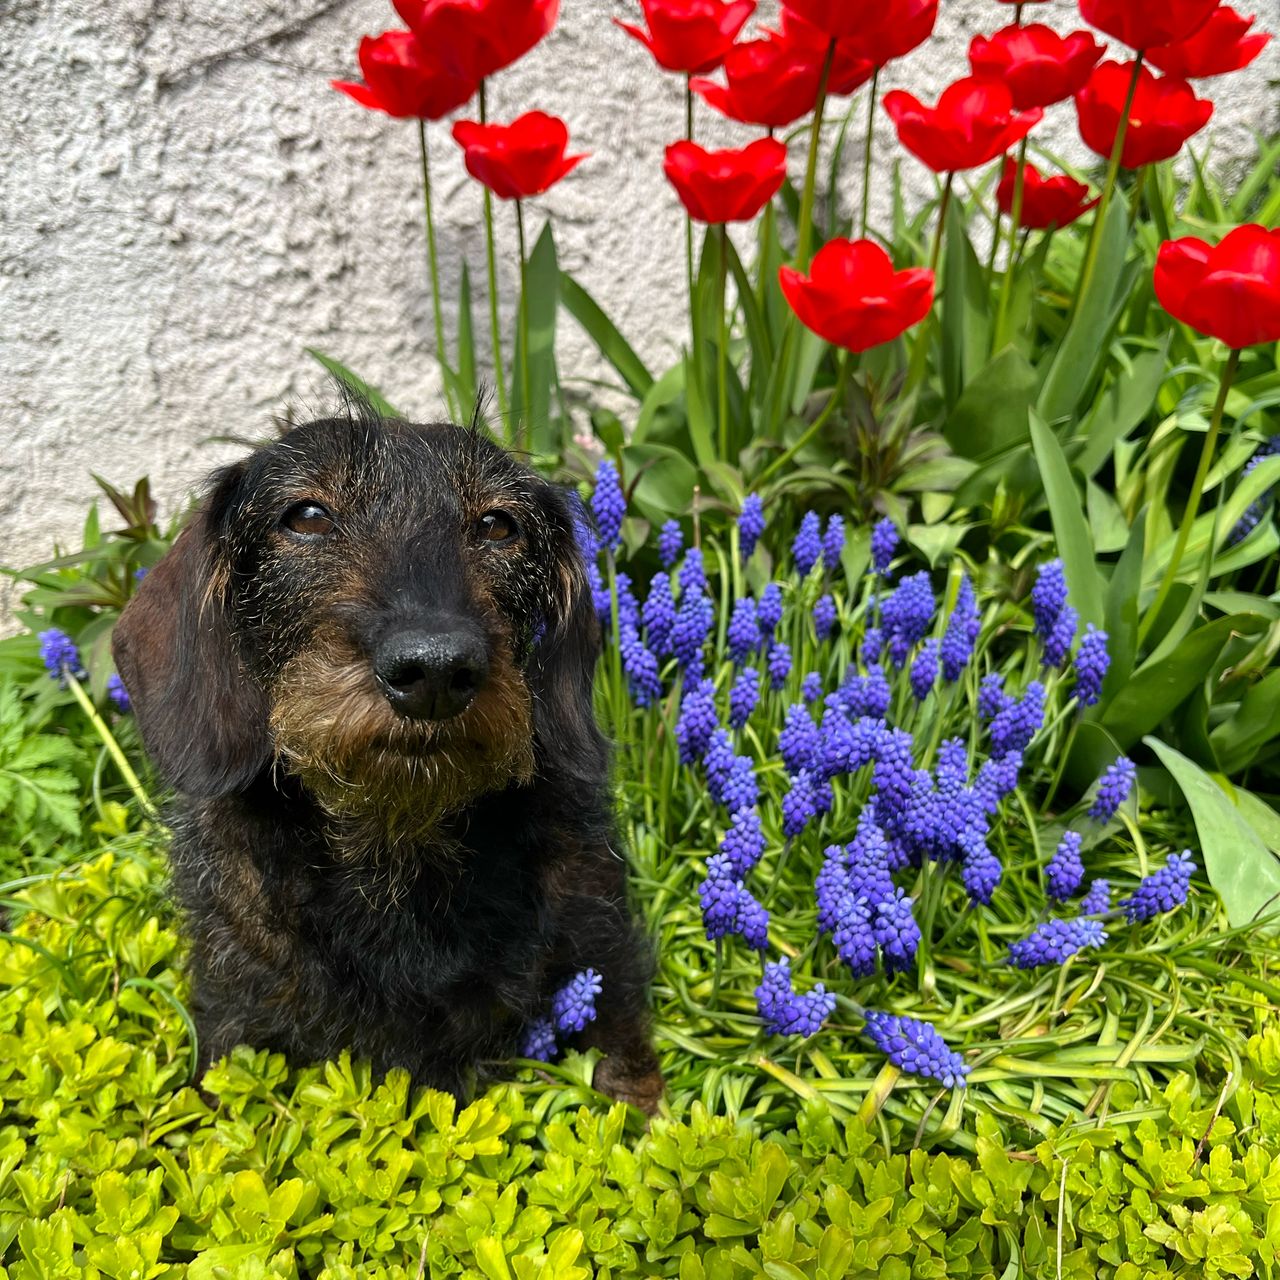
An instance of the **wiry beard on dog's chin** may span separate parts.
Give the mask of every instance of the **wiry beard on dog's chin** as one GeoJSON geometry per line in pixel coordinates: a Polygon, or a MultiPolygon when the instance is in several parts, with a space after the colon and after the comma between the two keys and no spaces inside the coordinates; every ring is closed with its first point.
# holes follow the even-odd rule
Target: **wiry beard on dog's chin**
{"type": "Polygon", "coordinates": [[[449,844],[441,836],[442,823],[482,796],[531,779],[534,768],[531,695],[521,673],[508,661],[495,661],[485,686],[466,710],[448,721],[434,723],[401,719],[380,695],[364,662],[336,662],[312,648],[291,661],[282,672],[273,701],[271,725],[279,765],[298,779],[331,820],[336,849],[350,861],[385,861],[435,846],[444,854],[449,844]]]}

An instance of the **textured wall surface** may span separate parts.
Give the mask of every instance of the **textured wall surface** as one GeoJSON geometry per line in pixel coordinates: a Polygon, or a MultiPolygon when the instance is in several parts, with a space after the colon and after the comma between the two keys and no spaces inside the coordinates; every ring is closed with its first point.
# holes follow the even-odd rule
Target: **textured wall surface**
{"type": "MultiPolygon", "coordinates": [[[[414,127],[363,110],[326,87],[331,76],[351,76],[358,35],[393,25],[389,3],[374,0],[0,0],[0,427],[0,563],[27,563],[76,531],[96,471],[123,485],[148,472],[165,509],[174,509],[200,475],[234,451],[211,436],[261,437],[283,406],[321,403],[324,382],[302,348],[315,345],[364,374],[407,411],[427,418],[442,412],[431,356],[414,127]]],[[[554,218],[561,255],[647,357],[659,362],[674,351],[684,306],[680,211],[661,174],[661,147],[683,129],[680,82],[657,72],[645,51],[607,21],[639,8],[629,0],[567,0],[552,38],[492,83],[492,115],[500,120],[536,106],[562,114],[592,160],[536,205],[554,218]]],[[[1253,154],[1252,131],[1280,128],[1277,41],[1247,73],[1204,85],[1219,107],[1208,132],[1220,159],[1253,154]]],[[[480,200],[443,125],[433,128],[445,289],[450,294],[464,256],[483,278],[480,200]]],[[[899,67],[902,80],[929,100],[961,70],[968,37],[1009,20],[1011,9],[992,0],[943,0],[938,35],[899,67]]],[[[565,373],[594,372],[580,335],[568,321],[560,334],[565,373]]],[[[1081,159],[1071,107],[1054,108],[1049,140],[1081,159]]],[[[506,208],[503,298],[513,298],[514,234],[506,208]]],[[[1036,11],[1059,26],[1072,24],[1075,4],[1053,0],[1036,11]]],[[[753,131],[707,123],[708,136],[745,143],[753,131]]],[[[904,172],[923,191],[926,176],[909,160],[904,172]]],[[[892,131],[882,116],[876,134],[887,143],[892,131]]]]}

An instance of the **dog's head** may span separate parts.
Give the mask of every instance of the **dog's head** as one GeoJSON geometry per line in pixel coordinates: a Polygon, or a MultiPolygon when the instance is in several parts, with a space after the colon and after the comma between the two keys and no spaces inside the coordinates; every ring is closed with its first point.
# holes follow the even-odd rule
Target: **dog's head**
{"type": "Polygon", "coordinates": [[[204,503],[169,553],[143,581],[115,628],[114,653],[149,753],[163,777],[179,790],[201,798],[238,792],[273,764],[296,775],[324,808],[334,814],[411,814],[425,823],[548,767],[581,778],[599,776],[603,755],[591,708],[591,684],[599,638],[574,529],[573,500],[472,430],[447,425],[415,426],[366,414],[308,423],[215,476],[204,503]]]}

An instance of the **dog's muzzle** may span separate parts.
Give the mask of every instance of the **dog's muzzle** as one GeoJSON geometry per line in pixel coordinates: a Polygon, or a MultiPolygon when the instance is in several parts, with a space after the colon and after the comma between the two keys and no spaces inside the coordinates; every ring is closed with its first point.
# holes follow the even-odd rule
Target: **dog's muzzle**
{"type": "Polygon", "coordinates": [[[487,647],[482,636],[465,626],[439,630],[408,630],[394,633],[379,644],[373,658],[373,669],[385,697],[397,714],[407,719],[433,721],[447,720],[461,713],[476,697],[490,672],[487,647]]]}

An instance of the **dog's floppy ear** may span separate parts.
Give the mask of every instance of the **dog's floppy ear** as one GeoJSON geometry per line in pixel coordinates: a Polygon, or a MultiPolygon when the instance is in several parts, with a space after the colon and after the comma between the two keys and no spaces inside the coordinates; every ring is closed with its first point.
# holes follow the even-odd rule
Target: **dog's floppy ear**
{"type": "Polygon", "coordinates": [[[161,776],[177,790],[196,796],[223,795],[242,788],[266,765],[270,755],[265,694],[247,674],[233,640],[227,604],[228,572],[217,551],[213,531],[241,476],[238,468],[223,473],[211,495],[165,557],[146,575],[114,628],[112,644],[114,660],[131,700],[146,750],[161,776]]]}
{"type": "Polygon", "coordinates": [[[543,636],[535,646],[529,672],[534,704],[534,725],[542,767],[588,784],[597,784],[607,776],[607,748],[596,721],[593,708],[594,675],[600,650],[600,630],[581,552],[573,531],[573,516],[568,506],[577,496],[561,498],[564,520],[556,553],[559,573],[543,636]]]}

